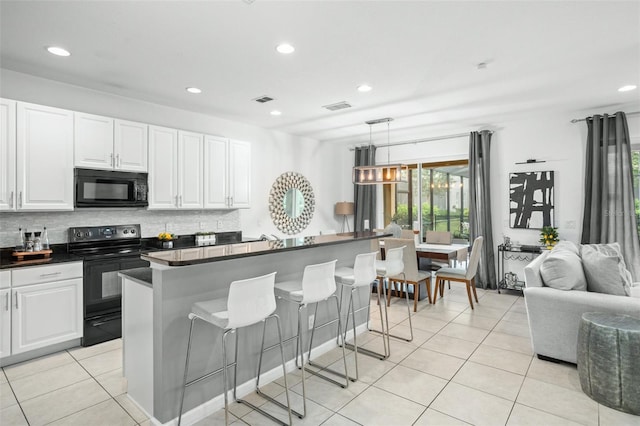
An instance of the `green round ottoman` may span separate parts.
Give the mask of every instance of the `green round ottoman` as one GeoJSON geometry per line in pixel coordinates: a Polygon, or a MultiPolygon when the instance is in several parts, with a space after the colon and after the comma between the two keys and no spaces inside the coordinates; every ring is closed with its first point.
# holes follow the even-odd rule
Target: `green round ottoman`
{"type": "Polygon", "coordinates": [[[591,312],[583,314],[579,330],[577,360],[579,377],[582,389],[587,395],[596,401],[611,408],[640,416],[640,319],[632,316],[603,313],[591,312]]]}

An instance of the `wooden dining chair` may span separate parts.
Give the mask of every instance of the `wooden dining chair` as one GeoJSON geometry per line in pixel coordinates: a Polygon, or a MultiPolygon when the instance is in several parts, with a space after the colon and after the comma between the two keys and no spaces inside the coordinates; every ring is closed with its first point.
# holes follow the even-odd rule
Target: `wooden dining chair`
{"type": "MultiPolygon", "coordinates": [[[[432,302],[431,293],[431,273],[427,271],[423,271],[418,269],[417,257],[414,239],[409,239],[387,238],[385,241],[385,249],[388,250],[396,247],[407,246],[403,252],[404,272],[404,277],[400,275],[392,277],[390,280],[392,290],[400,293],[400,297],[404,295],[403,291],[408,291],[408,289],[403,289],[402,285],[406,281],[407,285],[412,285],[414,292],[414,312],[417,312],[417,304],[420,297],[420,286],[422,282],[425,282],[428,300],[430,304],[432,302]],[[398,286],[396,291],[396,285],[398,286]]],[[[387,292],[387,305],[390,305],[391,290],[387,292]]]]}
{"type": "Polygon", "coordinates": [[[475,277],[479,263],[483,240],[481,235],[474,240],[467,269],[455,268],[442,268],[437,271],[436,270],[433,303],[436,303],[438,292],[442,298],[444,294],[444,285],[445,281],[465,282],[468,297],[471,308],[474,309],[472,297],[472,292],[477,304],[478,300],[475,284],[475,277]]]}

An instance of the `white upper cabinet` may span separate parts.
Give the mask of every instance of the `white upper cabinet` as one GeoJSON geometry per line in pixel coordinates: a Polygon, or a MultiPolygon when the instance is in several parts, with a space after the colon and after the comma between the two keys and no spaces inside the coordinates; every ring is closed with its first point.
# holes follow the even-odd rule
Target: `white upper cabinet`
{"type": "Polygon", "coordinates": [[[17,188],[18,193],[17,206],[18,210],[73,210],[74,193],[73,170],[73,125],[74,119],[72,111],[44,106],[17,102],[17,188]]]}
{"type": "Polygon", "coordinates": [[[204,187],[205,197],[204,204],[205,208],[225,209],[250,208],[251,153],[251,147],[250,143],[211,136],[205,136],[204,157],[204,187]]]}
{"type": "Polygon", "coordinates": [[[177,208],[178,202],[178,177],[177,162],[178,130],[155,126],[149,126],[149,209],[173,209],[177,208]]]}
{"type": "Polygon", "coordinates": [[[230,207],[235,208],[250,208],[251,182],[251,143],[234,140],[230,140],[229,159],[229,169],[230,203],[230,207]]]}
{"type": "Polygon", "coordinates": [[[0,201],[0,210],[7,211],[14,211],[17,207],[16,199],[17,195],[16,190],[16,126],[16,102],[11,100],[0,99],[0,201]]]}
{"type": "Polygon", "coordinates": [[[148,172],[148,125],[146,124],[115,119],[114,123],[115,135],[114,143],[115,159],[115,168],[119,170],[137,172],[148,172]]]}
{"type": "Polygon", "coordinates": [[[113,119],[106,117],[75,112],[74,115],[74,162],[76,167],[111,170],[114,168],[115,156],[113,150],[114,132],[113,119]]]}
{"type": "Polygon", "coordinates": [[[204,139],[204,207],[212,209],[224,209],[229,208],[228,183],[228,174],[227,169],[229,140],[207,135],[204,139]]]}
{"type": "Polygon", "coordinates": [[[196,133],[154,126],[150,126],[149,135],[149,155],[150,159],[149,182],[149,209],[203,209],[203,163],[202,159],[203,141],[203,135],[196,133]]]}
{"type": "Polygon", "coordinates": [[[202,158],[203,140],[203,135],[190,132],[178,131],[178,151],[177,155],[178,181],[178,208],[189,209],[203,209],[203,162],[202,158]]]}
{"type": "Polygon", "coordinates": [[[147,125],[143,124],[94,115],[76,112],[74,126],[75,134],[74,147],[75,167],[110,170],[119,170],[137,172],[147,172],[147,125]]]}

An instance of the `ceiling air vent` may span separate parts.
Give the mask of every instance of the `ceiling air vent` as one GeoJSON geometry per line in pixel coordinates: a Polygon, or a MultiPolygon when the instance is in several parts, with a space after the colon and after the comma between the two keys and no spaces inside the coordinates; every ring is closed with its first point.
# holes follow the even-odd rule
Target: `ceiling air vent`
{"type": "Polygon", "coordinates": [[[269,96],[264,95],[264,96],[259,97],[254,99],[253,100],[260,103],[265,103],[273,100],[275,99],[269,96]]]}
{"type": "Polygon", "coordinates": [[[323,106],[323,108],[325,108],[331,111],[334,111],[352,107],[353,106],[345,101],[341,101],[341,102],[323,106]]]}

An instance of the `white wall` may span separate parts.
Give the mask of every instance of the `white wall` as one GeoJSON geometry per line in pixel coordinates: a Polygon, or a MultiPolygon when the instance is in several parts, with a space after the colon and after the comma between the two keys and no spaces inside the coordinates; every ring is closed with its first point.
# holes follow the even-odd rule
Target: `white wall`
{"type": "MultiPolygon", "coordinates": [[[[282,235],[271,222],[268,211],[268,196],[271,185],[280,174],[290,170],[304,174],[314,188],[316,199],[316,212],[310,225],[302,234],[307,235],[316,234],[319,230],[339,227],[340,218],[334,216],[333,209],[335,202],[352,198],[352,189],[347,189],[341,184],[347,174],[350,182],[350,166],[348,151],[334,145],[322,144],[313,139],[294,136],[239,122],[100,92],[36,77],[0,68],[0,97],[152,124],[248,141],[252,143],[252,208],[240,211],[239,226],[245,236],[258,236],[263,233],[282,235]]],[[[77,213],[50,213],[50,220],[62,227],[84,225],[77,213]]],[[[188,230],[193,221],[193,213],[174,212],[172,217],[178,229],[188,230]]],[[[6,228],[4,219],[0,225],[0,246],[12,245],[12,229],[6,228]]],[[[40,223],[43,218],[33,218],[27,213],[12,218],[22,223],[40,223]]],[[[214,212],[201,211],[198,216],[205,215],[206,222],[226,213],[222,211],[214,212]]],[[[119,223],[127,219],[114,214],[114,219],[119,223]]],[[[235,224],[236,219],[224,223],[235,224]]]]}

